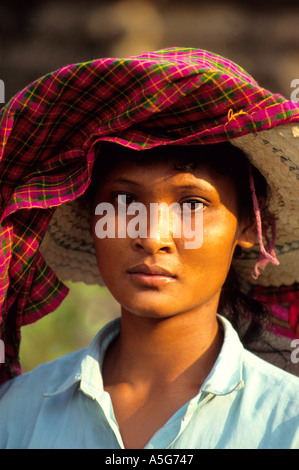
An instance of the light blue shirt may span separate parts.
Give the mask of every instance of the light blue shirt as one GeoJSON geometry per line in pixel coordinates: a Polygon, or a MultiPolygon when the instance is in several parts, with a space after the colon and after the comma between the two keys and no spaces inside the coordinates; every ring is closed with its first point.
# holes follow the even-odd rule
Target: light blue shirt
{"type": "MultiPolygon", "coordinates": [[[[146,449],[231,449],[257,448],[264,449],[299,448],[299,379],[267,363],[244,349],[235,331],[227,320],[219,317],[224,327],[224,343],[215,365],[197,395],[176,412],[162,428],[158,430],[146,445],[146,449]]],[[[18,377],[0,386],[0,448],[30,448],[39,449],[76,448],[120,449],[124,447],[109,394],[104,391],[101,370],[103,358],[108,345],[120,331],[120,322],[119,318],[105,326],[98,334],[89,347],[40,366],[33,371],[18,377]]]]}

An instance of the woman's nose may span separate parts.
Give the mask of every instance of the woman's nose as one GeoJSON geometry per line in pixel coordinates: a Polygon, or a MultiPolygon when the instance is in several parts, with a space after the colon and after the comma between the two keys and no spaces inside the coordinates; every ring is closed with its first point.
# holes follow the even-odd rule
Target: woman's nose
{"type": "Polygon", "coordinates": [[[134,246],[138,249],[142,248],[149,254],[154,254],[160,251],[170,253],[174,251],[175,247],[173,228],[173,216],[167,205],[162,206],[160,205],[158,210],[152,207],[150,213],[147,218],[147,226],[145,232],[146,236],[140,236],[133,240],[134,246]]]}

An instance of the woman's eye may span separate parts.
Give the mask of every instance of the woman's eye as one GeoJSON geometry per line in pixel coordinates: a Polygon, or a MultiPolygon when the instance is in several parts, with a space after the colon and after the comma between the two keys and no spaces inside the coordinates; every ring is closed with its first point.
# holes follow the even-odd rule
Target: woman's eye
{"type": "Polygon", "coordinates": [[[136,202],[136,200],[134,196],[130,194],[124,193],[119,193],[114,195],[114,201],[120,205],[124,205],[127,206],[135,202],[136,202]]]}
{"type": "Polygon", "coordinates": [[[183,209],[186,208],[191,211],[203,210],[204,204],[202,201],[195,199],[189,199],[191,200],[184,201],[182,205],[183,205],[183,209]]]}

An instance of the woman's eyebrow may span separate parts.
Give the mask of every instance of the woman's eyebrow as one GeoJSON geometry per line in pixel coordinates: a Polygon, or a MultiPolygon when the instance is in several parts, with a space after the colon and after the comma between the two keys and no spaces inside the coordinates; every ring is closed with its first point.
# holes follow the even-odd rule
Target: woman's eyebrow
{"type": "MultiPolygon", "coordinates": [[[[209,182],[201,180],[196,183],[181,183],[177,184],[175,183],[171,183],[170,186],[171,190],[179,191],[194,190],[199,190],[212,191],[212,188],[209,182]]],[[[125,178],[119,177],[111,180],[110,181],[111,184],[127,184],[141,187],[145,184],[128,178],[125,178]]]]}
{"type": "Polygon", "coordinates": [[[200,191],[211,192],[213,191],[213,187],[209,182],[204,180],[201,180],[195,183],[187,183],[175,184],[175,182],[172,186],[174,190],[179,191],[200,191]]]}
{"type": "Polygon", "coordinates": [[[201,189],[204,187],[206,189],[207,189],[210,187],[205,183],[200,182],[202,183],[192,184],[175,184],[172,186],[176,189],[190,190],[194,190],[201,189]]]}
{"type": "Polygon", "coordinates": [[[128,184],[132,184],[138,186],[142,185],[138,182],[134,180],[132,180],[125,178],[116,178],[111,180],[110,179],[110,183],[115,183],[128,184]]]}

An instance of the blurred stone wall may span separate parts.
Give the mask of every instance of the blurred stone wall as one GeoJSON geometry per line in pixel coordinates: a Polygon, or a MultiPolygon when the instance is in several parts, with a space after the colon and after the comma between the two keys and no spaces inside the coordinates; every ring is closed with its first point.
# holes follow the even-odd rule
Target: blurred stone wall
{"type": "Polygon", "coordinates": [[[39,76],[67,64],[107,56],[125,56],[165,47],[180,46],[204,48],[221,54],[235,61],[253,75],[265,88],[281,93],[290,98],[292,79],[299,79],[299,0],[270,1],[266,0],[237,1],[229,0],[190,1],[162,0],[42,0],[11,0],[0,7],[1,38],[0,77],[5,83],[5,97],[7,101],[18,91],[39,76]]]}

